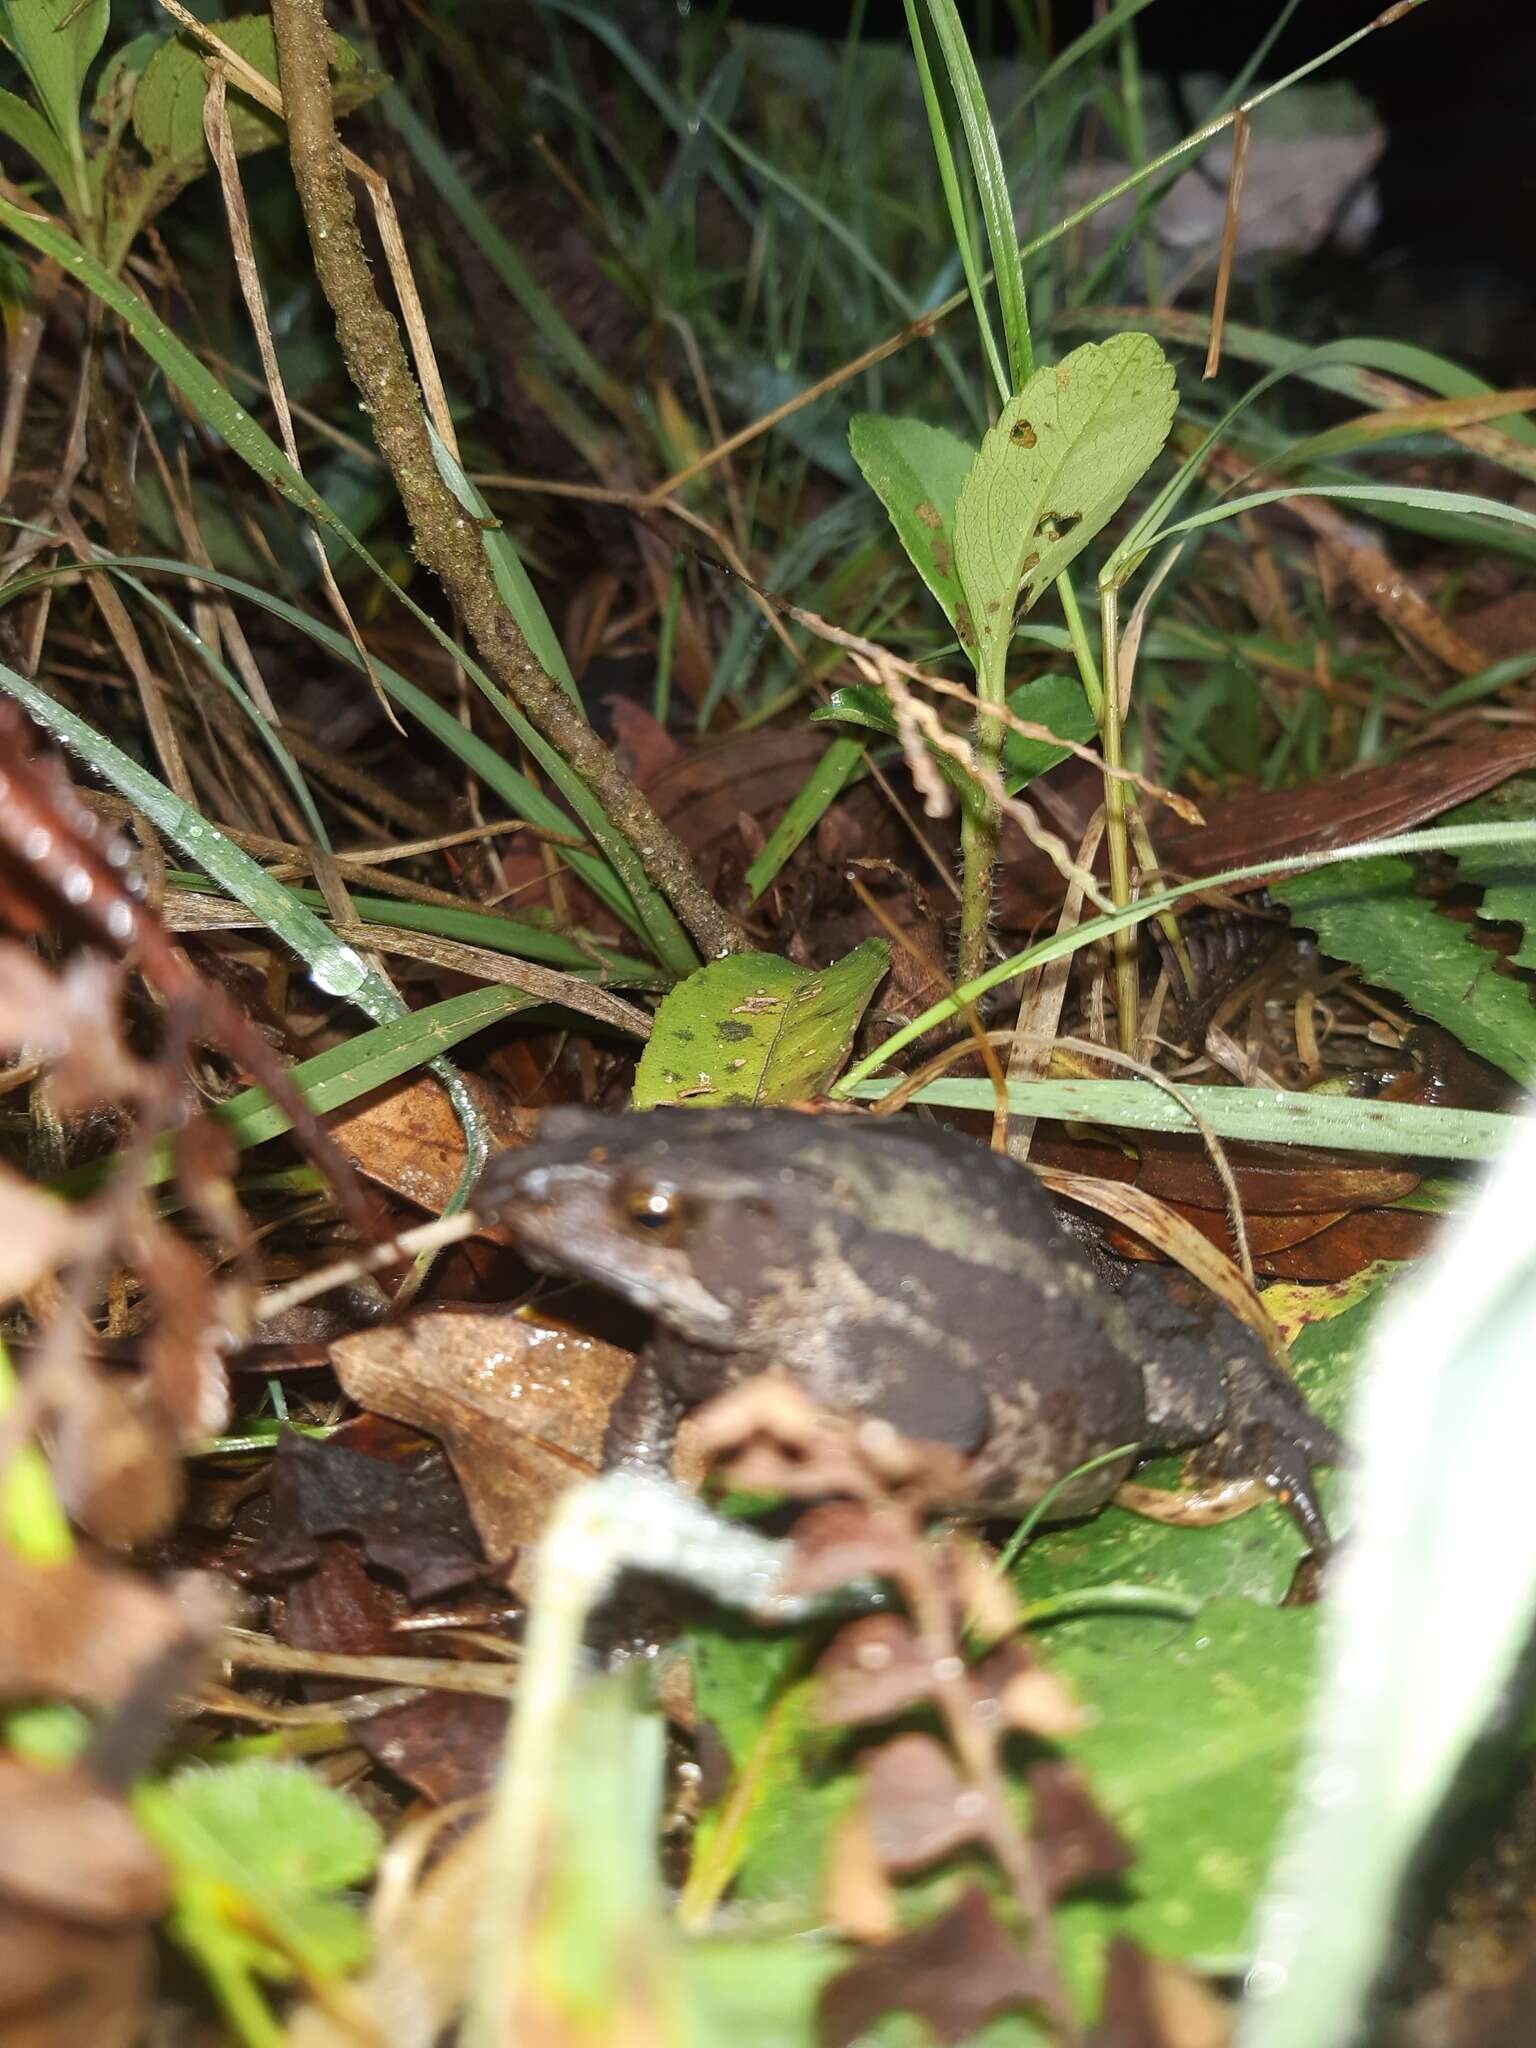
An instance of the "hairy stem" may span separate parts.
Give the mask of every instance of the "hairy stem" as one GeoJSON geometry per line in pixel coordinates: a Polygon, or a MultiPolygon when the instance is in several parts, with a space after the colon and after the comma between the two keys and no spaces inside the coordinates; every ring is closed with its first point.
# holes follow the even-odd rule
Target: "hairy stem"
{"type": "Polygon", "coordinates": [[[329,74],[330,36],[321,0],[273,0],[272,12],[294,177],[303,208],[317,276],[333,312],[340,346],[408,515],[417,557],[438,578],[459,610],[485,665],[587,784],[707,958],[747,949],[747,939],[702,885],[689,855],[535,657],[496,589],[478,525],[461,507],[437,469],[417,383],[408,362],[395,318],[381,302],[362,245],[336,131],[329,74]]]}
{"type": "MultiPolygon", "coordinates": [[[[991,915],[993,876],[1000,844],[1001,818],[996,801],[977,790],[965,799],[962,817],[963,868],[961,925],[957,964],[959,979],[964,983],[982,972],[986,961],[986,936],[991,915]]],[[[983,771],[999,772],[1005,729],[1001,720],[989,715],[987,707],[1005,703],[1005,651],[977,671],[977,693],[982,707],[974,733],[975,756],[983,771]]]]}

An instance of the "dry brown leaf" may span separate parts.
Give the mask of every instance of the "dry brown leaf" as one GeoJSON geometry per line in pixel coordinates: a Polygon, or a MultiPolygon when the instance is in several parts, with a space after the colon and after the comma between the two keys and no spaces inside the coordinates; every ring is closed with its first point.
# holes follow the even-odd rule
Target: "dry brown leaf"
{"type": "Polygon", "coordinates": [[[864,1804],[874,1844],[886,1871],[904,1875],[924,1870],[978,1838],[986,1812],[985,1796],[964,1782],[945,1746],[929,1734],[903,1733],[860,1757],[864,1804]]]}
{"type": "MultiPolygon", "coordinates": [[[[456,1190],[465,1164],[463,1128],[440,1083],[428,1076],[418,1076],[376,1091],[325,1121],[333,1140],[364,1176],[436,1215],[456,1190]]],[[[464,1075],[464,1081],[487,1125],[494,1148],[512,1148],[529,1143],[537,1124],[537,1113],[515,1107],[501,1090],[476,1075],[464,1075]]]]}
{"type": "Polygon", "coordinates": [[[857,1725],[886,1721],[933,1696],[935,1683],[932,1658],[925,1653],[911,1625],[900,1616],[886,1613],[861,1617],[841,1627],[816,1664],[815,1717],[832,1725],[857,1725]]]}
{"type": "Polygon", "coordinates": [[[71,1262],[98,1240],[99,1225],[86,1207],[72,1207],[43,1192],[0,1163],[0,1300],[9,1301],[25,1293],[41,1278],[71,1262]]]}
{"type": "Polygon", "coordinates": [[[161,1912],[169,1893],[166,1870],[123,1801],[105,1791],[81,1769],[35,1766],[12,1754],[0,1755],[0,1888],[10,1901],[103,1929],[147,1921],[161,1912]]]}
{"type": "Polygon", "coordinates": [[[201,1574],[185,1574],[159,1586],[78,1554],[51,1566],[27,1563],[0,1544],[0,1698],[16,1700],[52,1695],[73,1701],[110,1705],[122,1701],[148,1667],[212,1641],[224,1618],[224,1598],[215,1581],[201,1574]]]}
{"type": "Polygon", "coordinates": [[[1096,1803],[1086,1780],[1074,1765],[1058,1759],[1046,1759],[1036,1763],[1027,1774],[1032,1803],[1032,1833],[1053,1902],[1075,1889],[1120,1875],[1134,1864],[1133,1852],[1096,1803]]]}
{"type": "Polygon", "coordinates": [[[498,1565],[540,1534],[553,1502],[571,1485],[597,1472],[609,1411],[634,1367],[630,1353],[565,1327],[528,1321],[512,1311],[463,1311],[424,1313],[406,1324],[359,1332],[333,1342],[330,1353],[343,1388],[358,1405],[427,1431],[443,1443],[463,1488],[486,1555],[498,1565]]]}
{"type": "Polygon", "coordinates": [[[818,2004],[819,2029],[823,2048],[851,2048],[885,2012],[911,2011],[923,2018],[941,2043],[963,2043],[995,2017],[1023,2006],[1039,2006],[1046,2001],[1046,1988],[1039,1975],[1001,1927],[983,1890],[971,1885],[950,1912],[933,1922],[880,1947],[826,1984],[818,2004]]]}
{"type": "Polygon", "coordinates": [[[138,1929],[108,1930],[69,1924],[48,1913],[33,1911],[0,1899],[0,2036],[8,2048],[135,2048],[142,2040],[153,1979],[153,1952],[149,1935],[138,1929]]]}

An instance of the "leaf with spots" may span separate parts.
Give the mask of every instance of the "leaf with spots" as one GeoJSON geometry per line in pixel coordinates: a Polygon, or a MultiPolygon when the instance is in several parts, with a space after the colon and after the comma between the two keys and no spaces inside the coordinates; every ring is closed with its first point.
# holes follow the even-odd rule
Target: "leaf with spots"
{"type": "Polygon", "coordinates": [[[969,613],[956,626],[980,670],[998,665],[1013,635],[1016,604],[1025,611],[1112,517],[1164,446],[1177,403],[1173,370],[1150,335],[1129,333],[1083,345],[1056,364],[1037,369],[985,437],[959,495],[955,523],[955,558],[969,613]]]}
{"type": "Polygon", "coordinates": [[[957,500],[976,451],[948,430],[914,419],[858,413],[849,424],[850,448],[865,478],[884,505],[906,551],[952,625],[956,625],[964,594],[955,566],[954,539],[957,500]]]}
{"type": "Polygon", "coordinates": [[[805,969],[776,956],[746,953],[711,962],[673,989],[663,1001],[637,1073],[633,1104],[638,1109],[685,1102],[701,1106],[790,1104],[824,1093],[845,1063],[862,1013],[889,966],[889,946],[872,938],[826,969],[805,969]]]}

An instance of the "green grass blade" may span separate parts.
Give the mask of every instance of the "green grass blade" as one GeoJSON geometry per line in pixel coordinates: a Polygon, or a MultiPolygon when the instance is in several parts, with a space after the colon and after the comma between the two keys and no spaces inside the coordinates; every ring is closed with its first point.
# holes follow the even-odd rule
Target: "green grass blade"
{"type": "MultiPolygon", "coordinates": [[[[428,694],[375,655],[370,658],[382,690],[503,799],[514,813],[543,829],[568,837],[573,820],[529,779],[428,694]]],[[[212,585],[245,599],[302,632],[339,659],[362,672],[363,664],[348,636],[268,590],[225,572],[160,557],[100,557],[101,564],[119,573],[139,571],[167,574],[212,585]]],[[[621,920],[643,937],[644,929],[632,898],[607,863],[578,848],[563,848],[562,858],[621,920]]],[[[2,594],[7,602],[28,587],[28,579],[19,579],[2,594]]]]}
{"type": "Polygon", "coordinates": [[[1127,906],[1086,920],[1070,931],[1055,933],[992,967],[899,1028],[886,1042],[866,1056],[837,1086],[835,1093],[846,1095],[915,1040],[997,988],[1031,970],[1163,912],[1191,896],[1227,885],[1264,878],[1279,873],[1303,872],[1342,861],[1379,855],[1455,852],[1462,846],[1536,844],[1536,824],[1507,823],[1435,828],[1352,844],[1317,854],[1271,859],[1233,868],[1148,895],[1127,906]]]}
{"type": "Polygon", "coordinates": [[[601,848],[629,893],[657,956],[679,974],[691,971],[698,959],[669,906],[650,882],[640,860],[572,769],[463,648],[387,574],[370,552],[288,460],[279,447],[150,307],[70,237],[45,221],[0,198],[0,224],[55,259],[117,314],[189,403],[245,461],[295,505],[342,541],[465,671],[551,777],[601,848]]]}
{"type": "Polygon", "coordinates": [[[747,882],[753,902],[763,894],[794,851],[812,831],[862,760],[866,749],[864,741],[841,735],[828,746],[802,787],[791,800],[767,844],[747,872],[747,882]]]}
{"type": "Polygon", "coordinates": [[[984,281],[959,180],[958,171],[938,93],[915,0],[904,0],[907,23],[945,202],[983,347],[996,384],[1000,404],[1008,399],[1012,387],[998,347],[987,303],[984,281]]]}
{"type": "MultiPolygon", "coordinates": [[[[592,940],[582,941],[555,930],[468,905],[458,908],[380,895],[360,894],[349,887],[350,906],[362,922],[384,924],[505,953],[555,967],[601,984],[642,988],[665,988],[671,979],[653,963],[621,954],[592,940]]],[[[170,885],[200,894],[218,894],[217,886],[203,876],[173,869],[166,877],[170,885]]],[[[322,915],[326,901],[319,890],[289,885],[290,896],[322,915]]]]}
{"type": "Polygon", "coordinates": [[[354,948],[337,940],[327,926],[220,831],[112,743],[30,681],[0,663],[0,687],[17,700],[35,720],[121,794],[230,895],[245,906],[282,943],[303,961],[312,979],[326,993],[351,1001],[378,1021],[401,1015],[405,1007],[397,994],[354,948]]]}
{"type": "Polygon", "coordinates": [[[612,378],[564,318],[469,187],[440,141],[422,120],[398,85],[384,94],[378,105],[406,142],[426,176],[515,303],[520,307],[555,359],[579,383],[626,424],[633,420],[634,408],[627,391],[612,378]]]}
{"type": "MultiPolygon", "coordinates": [[[[1462,1161],[1497,1159],[1517,1134],[1520,1119],[1510,1115],[1267,1089],[1189,1085],[1179,1091],[1220,1138],[1241,1142],[1306,1145],[1347,1152],[1384,1153],[1462,1161]]],[[[1007,1083],[1009,1104],[1015,1114],[1172,1135],[1189,1135],[1198,1128],[1175,1099],[1151,1082],[1065,1079],[1007,1083]]],[[[996,1087],[986,1078],[941,1078],[921,1087],[912,1100],[940,1107],[989,1112],[996,1106],[996,1087]]],[[[900,1083],[895,1079],[871,1078],[838,1089],[857,1100],[878,1101],[900,1083]]]]}
{"type": "Polygon", "coordinates": [[[1004,166],[981,80],[954,0],[926,0],[928,15],[946,65],[965,134],[990,246],[995,284],[1008,353],[1011,387],[1016,393],[1033,373],[1034,360],[1018,239],[1004,166]]]}

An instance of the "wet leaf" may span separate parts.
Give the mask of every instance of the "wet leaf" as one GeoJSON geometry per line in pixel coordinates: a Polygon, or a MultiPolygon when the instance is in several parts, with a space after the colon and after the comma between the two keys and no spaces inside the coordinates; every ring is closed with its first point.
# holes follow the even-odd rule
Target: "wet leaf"
{"type": "Polygon", "coordinates": [[[668,994],[658,1011],[654,1032],[640,1059],[633,1106],[643,1110],[666,1104],[788,1104],[807,1100],[824,1091],[843,1067],[862,1013],[889,966],[889,945],[872,938],[828,968],[812,970],[768,954],[740,954],[709,963],[668,994]]]}
{"type": "MultiPolygon", "coordinates": [[[[1461,880],[1482,892],[1477,911],[1483,921],[1515,923],[1523,933],[1520,947],[1511,957],[1512,966],[1536,970],[1536,851],[1527,845],[1469,847],[1457,850],[1453,857],[1461,880]]],[[[1477,800],[1447,813],[1440,822],[1449,826],[1506,821],[1527,823],[1536,818],[1536,781],[1525,778],[1515,780],[1477,800]]]]}
{"type": "Polygon", "coordinates": [[[555,1497],[597,1470],[610,1409],[633,1369],[632,1354],[571,1329],[524,1319],[510,1311],[425,1313],[408,1324],[358,1332],[332,1343],[331,1354],[344,1390],[364,1408],[430,1432],[441,1441],[454,1466],[487,1557],[498,1565],[538,1537],[555,1497]]]}

